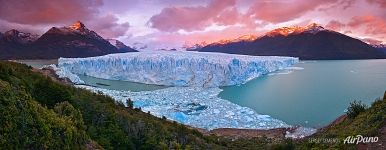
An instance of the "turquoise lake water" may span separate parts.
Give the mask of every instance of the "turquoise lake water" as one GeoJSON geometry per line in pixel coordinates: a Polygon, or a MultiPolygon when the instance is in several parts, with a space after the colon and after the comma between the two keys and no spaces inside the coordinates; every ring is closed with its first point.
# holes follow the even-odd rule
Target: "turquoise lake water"
{"type": "MultiPolygon", "coordinates": [[[[239,86],[222,87],[223,91],[220,93],[219,97],[230,101],[239,105],[251,108],[261,114],[266,114],[292,125],[301,125],[309,127],[320,127],[325,125],[344,113],[350,102],[354,100],[360,100],[366,104],[370,104],[377,98],[382,96],[386,89],[386,59],[381,60],[347,60],[325,61],[305,61],[294,66],[304,68],[303,70],[296,70],[288,74],[283,73],[274,75],[268,75],[257,78],[239,86]]],[[[100,79],[81,75],[80,78],[90,85],[108,89],[120,90],[145,91],[167,88],[165,86],[149,85],[124,81],[116,81],[100,79]]],[[[25,61],[23,62],[36,67],[52,63],[53,60],[46,61],[40,60],[38,61],[25,61]]]]}
{"type": "Polygon", "coordinates": [[[224,91],[220,93],[219,97],[226,99],[234,103],[254,109],[259,113],[266,114],[294,125],[297,124],[310,127],[319,127],[327,124],[332,121],[337,117],[344,114],[344,110],[348,107],[350,102],[354,100],[360,100],[366,104],[370,104],[377,98],[383,96],[386,89],[386,59],[381,60],[346,60],[306,62],[300,63],[294,66],[305,68],[302,70],[295,70],[293,73],[259,77],[241,86],[222,87],[224,91]]]}

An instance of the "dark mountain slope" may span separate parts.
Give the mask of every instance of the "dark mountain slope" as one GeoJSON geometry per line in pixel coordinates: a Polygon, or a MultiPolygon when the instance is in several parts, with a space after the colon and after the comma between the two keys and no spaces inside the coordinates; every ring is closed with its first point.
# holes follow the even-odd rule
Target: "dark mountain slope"
{"type": "Polygon", "coordinates": [[[26,51],[30,48],[31,48],[31,43],[35,41],[38,37],[37,35],[21,32],[18,31],[13,29],[13,30],[8,31],[3,34],[0,33],[0,59],[4,59],[11,58],[16,55],[22,55],[20,56],[26,55],[26,51]]]}
{"type": "Polygon", "coordinates": [[[60,28],[54,27],[49,30],[45,33],[39,38],[36,36],[31,36],[31,34],[24,33],[14,30],[9,31],[4,34],[4,36],[0,37],[0,59],[55,59],[61,57],[87,57],[104,55],[114,53],[127,52],[131,52],[136,51],[128,47],[123,49],[119,49],[113,45],[93,31],[86,28],[84,24],[78,21],[74,24],[68,27],[62,27],[60,28]],[[11,34],[5,34],[9,32],[11,34]]]}
{"type": "Polygon", "coordinates": [[[301,27],[292,28],[286,27],[277,29],[270,32],[263,36],[252,41],[247,41],[231,42],[223,44],[210,44],[201,48],[196,50],[204,52],[219,52],[236,54],[259,55],[267,55],[290,56],[298,57],[304,60],[310,60],[319,59],[323,60],[328,59],[365,59],[386,58],[386,55],[373,47],[359,40],[334,31],[324,29],[323,27],[314,24],[303,28],[301,27]]]}

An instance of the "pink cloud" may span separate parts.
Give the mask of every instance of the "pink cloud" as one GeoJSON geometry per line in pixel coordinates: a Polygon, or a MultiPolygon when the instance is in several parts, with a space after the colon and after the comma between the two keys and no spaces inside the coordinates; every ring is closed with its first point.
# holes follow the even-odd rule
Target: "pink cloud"
{"type": "Polygon", "coordinates": [[[45,0],[29,1],[31,0],[0,0],[0,19],[15,23],[37,25],[37,24],[62,23],[68,23],[77,20],[84,20],[89,18],[99,12],[97,8],[103,4],[101,0],[45,0]]]}
{"type": "Polygon", "coordinates": [[[333,3],[333,2],[337,2],[337,0],[315,0],[311,1],[307,0],[290,0],[288,1],[256,1],[249,9],[247,14],[250,16],[254,17],[255,19],[262,20],[274,23],[278,23],[288,21],[299,17],[305,14],[306,12],[311,11],[321,6],[333,3]]]}
{"type": "Polygon", "coordinates": [[[116,38],[125,35],[128,30],[130,26],[131,25],[127,22],[123,23],[118,23],[118,19],[115,15],[111,14],[106,14],[108,15],[98,17],[94,20],[91,20],[86,23],[90,25],[88,25],[90,29],[97,31],[98,33],[99,34],[105,38],[116,38]]]}
{"type": "MultiPolygon", "coordinates": [[[[181,46],[185,43],[190,43],[190,44],[206,42],[204,43],[211,43],[216,42],[220,40],[223,40],[234,39],[243,35],[249,34],[256,35],[260,35],[264,32],[258,32],[253,29],[237,26],[233,26],[227,28],[223,30],[208,31],[204,32],[199,32],[192,34],[167,33],[164,32],[155,34],[149,36],[154,40],[150,43],[154,43],[155,45],[159,44],[168,43],[174,43],[174,45],[178,45],[181,46]]],[[[147,37],[142,37],[145,39],[150,39],[147,37]]]]}
{"type": "Polygon", "coordinates": [[[384,0],[366,0],[370,3],[373,3],[378,5],[383,8],[386,8],[386,1],[384,0]]]}
{"type": "Polygon", "coordinates": [[[162,31],[172,32],[181,29],[188,31],[201,30],[208,26],[217,21],[222,24],[234,24],[235,22],[229,20],[233,19],[238,19],[238,16],[235,16],[237,12],[234,7],[235,3],[235,0],[213,0],[206,6],[185,7],[181,7],[177,6],[164,8],[160,13],[151,17],[149,21],[152,27],[162,31]],[[224,19],[225,16],[232,17],[228,20],[224,19]],[[217,18],[218,15],[221,18],[217,18]]]}
{"type": "Polygon", "coordinates": [[[333,20],[329,22],[325,27],[328,29],[329,29],[336,31],[340,31],[344,26],[345,28],[345,24],[340,22],[336,20],[333,20]]]}
{"type": "MultiPolygon", "coordinates": [[[[28,0],[8,1],[0,0],[0,21],[2,24],[0,30],[5,31],[16,28],[23,31],[34,31],[41,30],[42,26],[61,26],[68,25],[78,20],[84,22],[90,30],[95,30],[99,34],[106,38],[116,38],[125,34],[130,26],[129,23],[118,23],[118,19],[114,14],[101,15],[98,8],[102,6],[103,4],[102,0],[40,0],[32,2],[28,0]]],[[[40,31],[40,34],[46,31],[40,31]]]]}
{"type": "Polygon", "coordinates": [[[356,16],[350,19],[352,20],[348,23],[348,26],[355,28],[365,27],[365,33],[375,35],[386,34],[386,21],[381,18],[375,16],[369,15],[365,15],[361,16],[356,16]]]}

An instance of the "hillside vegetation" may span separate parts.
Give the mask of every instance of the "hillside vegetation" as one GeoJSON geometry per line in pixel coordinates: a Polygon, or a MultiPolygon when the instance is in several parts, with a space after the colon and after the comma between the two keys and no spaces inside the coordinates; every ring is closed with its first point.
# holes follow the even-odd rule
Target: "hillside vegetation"
{"type": "Polygon", "coordinates": [[[197,131],[189,129],[185,126],[155,117],[135,109],[127,108],[122,104],[117,104],[112,98],[52,81],[51,79],[37,73],[32,72],[29,67],[20,64],[0,61],[0,147],[14,149],[54,149],[58,148],[71,149],[81,149],[93,146],[101,146],[106,149],[151,149],[180,148],[197,148],[201,149],[220,147],[197,131]]]}

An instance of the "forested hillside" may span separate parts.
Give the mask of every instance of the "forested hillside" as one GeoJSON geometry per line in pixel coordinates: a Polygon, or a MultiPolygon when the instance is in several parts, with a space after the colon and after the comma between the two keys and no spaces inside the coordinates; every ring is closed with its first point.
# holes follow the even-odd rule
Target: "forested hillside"
{"type": "Polygon", "coordinates": [[[113,99],[100,94],[96,94],[52,81],[51,79],[37,73],[30,71],[30,68],[25,65],[7,62],[0,62],[0,141],[0,147],[15,149],[24,149],[28,148],[37,149],[53,149],[57,148],[74,149],[96,147],[101,146],[106,149],[141,149],[190,148],[211,148],[220,147],[197,131],[189,129],[185,126],[152,116],[137,109],[127,108],[122,104],[116,104],[113,99]]]}

